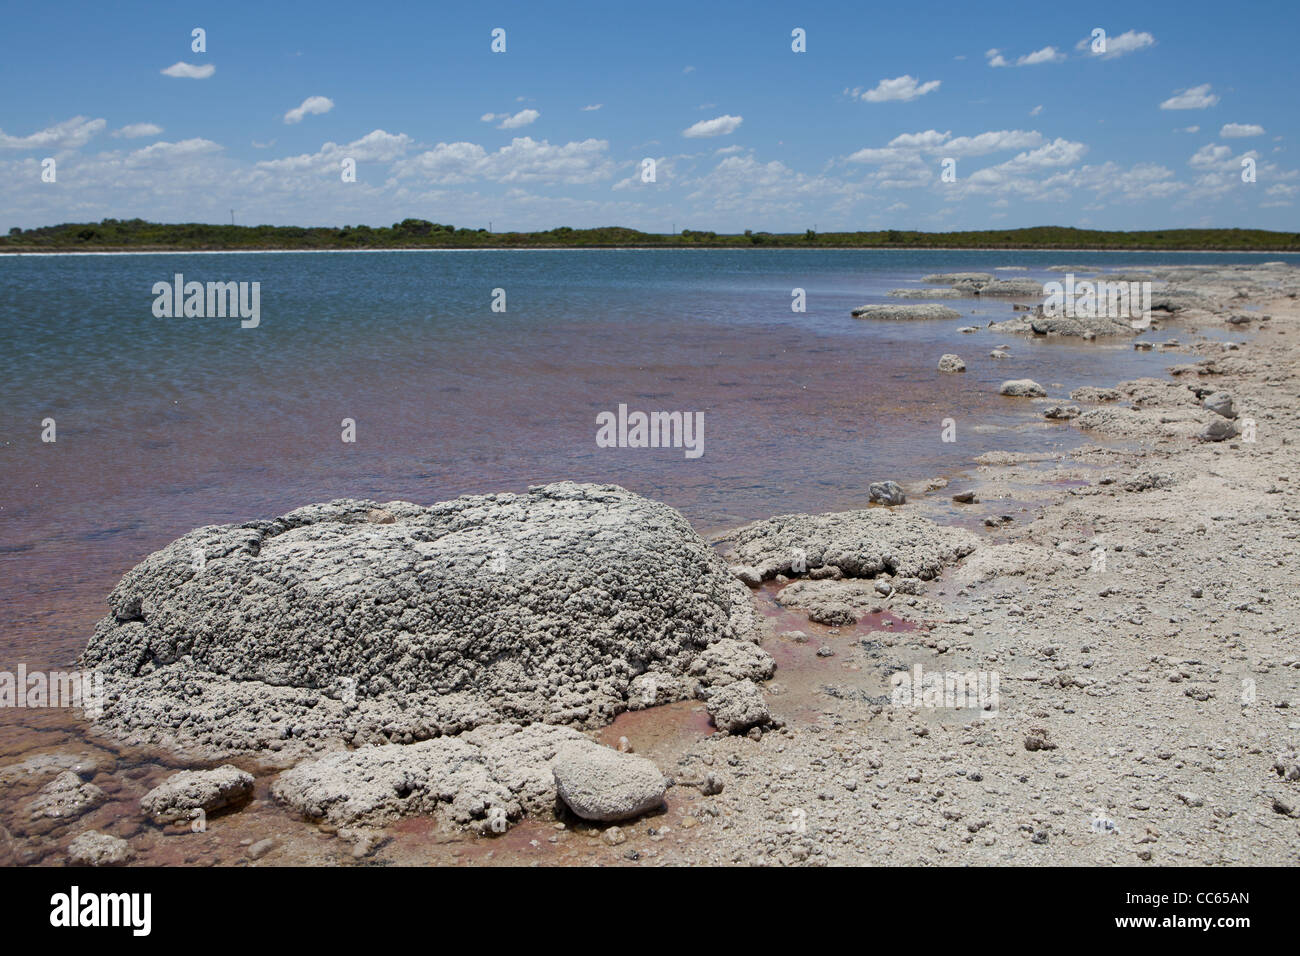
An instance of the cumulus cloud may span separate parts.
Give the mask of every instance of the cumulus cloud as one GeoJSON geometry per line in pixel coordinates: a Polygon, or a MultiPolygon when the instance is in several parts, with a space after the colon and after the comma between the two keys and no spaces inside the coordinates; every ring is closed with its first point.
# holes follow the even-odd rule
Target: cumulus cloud
{"type": "Polygon", "coordinates": [[[921,153],[959,157],[972,157],[999,151],[1035,147],[1042,143],[1042,134],[1036,131],[1014,130],[989,131],[972,136],[953,137],[949,131],[928,130],[923,132],[901,134],[890,141],[886,147],[861,149],[847,158],[852,162],[883,164],[918,159],[921,153]]]}
{"type": "Polygon", "coordinates": [[[82,116],[75,116],[38,132],[25,136],[14,136],[6,134],[0,129],[0,149],[74,149],[82,146],[107,126],[106,121],[102,119],[92,119],[82,116]]]}
{"type": "Polygon", "coordinates": [[[327,142],[315,153],[261,161],[256,164],[256,169],[277,172],[303,172],[315,170],[337,176],[341,160],[347,158],[360,162],[392,162],[402,156],[412,145],[412,139],[405,134],[391,134],[381,129],[376,129],[363,137],[343,145],[327,142]]]}
{"type": "Polygon", "coordinates": [[[504,183],[538,182],[545,183],[588,184],[613,176],[614,166],[608,155],[609,141],[592,139],[560,145],[521,136],[494,152],[489,152],[480,145],[466,142],[440,143],[431,150],[395,164],[395,174],[400,177],[417,177],[436,184],[453,184],[482,180],[504,183]]]}
{"type": "Polygon", "coordinates": [[[163,132],[163,128],[153,123],[136,123],[127,125],[115,131],[111,134],[114,138],[139,138],[158,135],[163,132]]]}
{"type": "Polygon", "coordinates": [[[530,124],[540,118],[540,112],[532,108],[522,110],[514,114],[504,113],[497,114],[487,113],[481,117],[481,121],[486,122],[500,121],[496,129],[516,129],[530,124]]]}
{"type": "Polygon", "coordinates": [[[910,75],[905,75],[892,79],[881,79],[875,88],[863,91],[859,88],[852,89],[850,95],[867,102],[911,101],[940,88],[941,81],[933,80],[922,83],[910,75]]]}
{"type": "Polygon", "coordinates": [[[1262,126],[1255,124],[1244,124],[1230,123],[1224,125],[1221,129],[1219,135],[1223,138],[1235,138],[1248,137],[1262,135],[1266,132],[1262,126]]]}
{"type": "Polygon", "coordinates": [[[985,55],[991,67],[1005,67],[1034,65],[1064,61],[1067,57],[1053,46],[1047,46],[1032,53],[1021,56],[1014,61],[1008,61],[997,48],[988,50],[985,55]]]}
{"type": "Polygon", "coordinates": [[[730,134],[740,127],[743,121],[741,116],[723,115],[713,119],[697,122],[683,131],[682,136],[689,138],[703,138],[730,134]]]}
{"type": "Polygon", "coordinates": [[[1160,108],[1166,110],[1201,109],[1213,106],[1219,102],[1220,97],[1210,92],[1211,84],[1202,84],[1202,85],[1184,90],[1175,91],[1175,95],[1164,101],[1160,104],[1160,108]]]}
{"type": "Polygon", "coordinates": [[[1155,42],[1154,36],[1147,32],[1130,30],[1119,35],[1106,37],[1105,52],[1092,52],[1092,45],[1093,41],[1091,36],[1083,38],[1076,45],[1076,50],[1085,51],[1098,59],[1111,59],[1152,46],[1155,42]]]}
{"type": "Polygon", "coordinates": [[[205,79],[211,77],[215,72],[215,66],[211,64],[194,65],[183,62],[178,62],[160,72],[164,75],[178,78],[205,79]]]}
{"type": "Polygon", "coordinates": [[[286,112],[283,119],[286,124],[298,124],[308,115],[318,115],[327,113],[334,108],[334,102],[326,96],[311,96],[304,100],[301,105],[286,112]]]}

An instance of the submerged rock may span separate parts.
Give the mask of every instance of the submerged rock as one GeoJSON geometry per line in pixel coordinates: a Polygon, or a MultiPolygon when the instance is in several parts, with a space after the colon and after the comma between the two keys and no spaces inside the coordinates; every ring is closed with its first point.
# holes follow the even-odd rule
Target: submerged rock
{"type": "Polygon", "coordinates": [[[220,752],[314,748],[326,743],[411,742],[506,719],[598,726],[625,708],[629,682],[642,672],[682,675],[699,652],[722,638],[757,639],[748,592],[677,511],[614,486],[561,483],[532,488],[528,493],[469,496],[432,505],[343,500],[306,507],[272,520],[199,528],[154,554],[128,573],[108,598],[112,613],[100,623],[82,661],[106,673],[106,700],[100,728],[131,740],[152,743],[178,741],[220,752]]]}
{"type": "Polygon", "coordinates": [[[895,289],[887,293],[890,297],[918,299],[936,299],[959,298],[962,294],[959,290],[952,288],[919,288],[915,289],[895,289]]]}
{"type": "Polygon", "coordinates": [[[881,304],[883,305],[865,305],[853,310],[851,314],[856,318],[884,319],[889,320],[905,319],[938,320],[959,318],[961,313],[949,307],[934,304],[900,305],[881,304]]]}
{"type": "Polygon", "coordinates": [[[1027,397],[1034,398],[1046,396],[1046,390],[1038,383],[1029,379],[1005,380],[1000,387],[1000,394],[1013,397],[1027,397]]]}
{"type": "Polygon", "coordinates": [[[103,804],[107,799],[105,792],[96,785],[85,782],[70,770],[65,770],[38,791],[37,795],[27,804],[27,811],[32,821],[58,821],[75,819],[103,804]]]}
{"type": "Polygon", "coordinates": [[[126,863],[131,858],[131,850],[126,840],[96,831],[90,830],[81,834],[71,842],[68,848],[68,861],[73,866],[114,866],[126,863]]]}

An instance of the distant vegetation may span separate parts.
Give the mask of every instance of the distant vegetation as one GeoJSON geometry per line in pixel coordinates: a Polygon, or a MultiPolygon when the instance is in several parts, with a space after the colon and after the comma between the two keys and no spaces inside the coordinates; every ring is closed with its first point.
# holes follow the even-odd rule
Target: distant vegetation
{"type": "Polygon", "coordinates": [[[1185,229],[1126,232],[1099,231],[1047,226],[1019,229],[932,233],[911,231],[766,233],[747,230],[741,235],[686,229],[676,234],[657,234],[619,227],[580,229],[565,227],[539,232],[492,232],[479,228],[461,228],[420,219],[406,219],[387,228],[363,226],[323,227],[249,226],[201,224],[156,224],[139,219],[125,220],[107,219],[97,223],[66,224],[23,230],[16,226],[0,239],[0,252],[147,250],[275,250],[558,247],[691,247],[1064,249],[1157,250],[1300,251],[1300,234],[1246,229],[1185,229]]]}

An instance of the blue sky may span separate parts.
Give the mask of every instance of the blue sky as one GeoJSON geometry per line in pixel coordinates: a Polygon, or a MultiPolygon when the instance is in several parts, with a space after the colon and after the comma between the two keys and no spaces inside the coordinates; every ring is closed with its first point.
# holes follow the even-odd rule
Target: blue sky
{"type": "Polygon", "coordinates": [[[138,216],[161,221],[229,221],[299,225],[388,224],[408,216],[498,230],[622,224],[648,230],[969,229],[1055,224],[1108,229],[1227,226],[1296,230],[1300,177],[1295,66],[1300,10],[1287,2],[1042,4],[510,3],[387,5],[324,1],[311,4],[38,4],[10,6],[0,45],[0,228],[138,216]],[[807,52],[793,53],[791,30],[805,29],[807,52]],[[505,29],[506,52],[491,52],[492,29],[505,29]],[[1107,32],[1104,55],[1089,46],[1096,27],[1107,32]],[[356,182],[342,182],[342,160],[356,160],[356,182]],[[195,27],[206,30],[206,53],[191,50],[195,27]],[[655,159],[655,183],[640,181],[645,158],[655,159]],[[943,160],[955,160],[956,181],[941,181],[943,160]],[[1242,182],[1242,159],[1254,161],[1256,180],[1242,182]],[[46,158],[55,159],[55,182],[40,179],[46,158]]]}

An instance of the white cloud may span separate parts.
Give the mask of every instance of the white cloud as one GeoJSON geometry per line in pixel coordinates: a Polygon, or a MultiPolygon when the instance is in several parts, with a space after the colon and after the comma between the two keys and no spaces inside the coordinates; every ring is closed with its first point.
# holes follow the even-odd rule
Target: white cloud
{"type": "Polygon", "coordinates": [[[1104,52],[1092,53],[1092,46],[1093,41],[1091,36],[1085,38],[1076,43],[1076,48],[1100,59],[1111,59],[1152,46],[1155,42],[1154,36],[1147,32],[1129,30],[1122,34],[1106,37],[1106,48],[1104,52]]]}
{"type": "Polygon", "coordinates": [[[1043,110],[1043,106],[1040,104],[1031,109],[1029,113],[1030,116],[1036,116],[1040,115],[1043,110]]]}
{"type": "Polygon", "coordinates": [[[391,134],[381,129],[377,129],[361,138],[341,146],[332,142],[327,142],[315,153],[262,161],[256,164],[256,169],[283,172],[299,172],[315,170],[337,177],[341,160],[348,157],[358,162],[393,162],[403,155],[412,144],[411,138],[405,134],[391,134]]]}
{"type": "Polygon", "coordinates": [[[1232,149],[1228,146],[1212,143],[1202,147],[1189,159],[1188,163],[1192,168],[1201,169],[1221,169],[1232,166],[1232,149]]]}
{"type": "Polygon", "coordinates": [[[540,112],[530,108],[518,112],[513,115],[502,118],[502,122],[498,125],[497,129],[516,129],[530,124],[536,121],[540,116],[540,112]]]}
{"type": "Polygon", "coordinates": [[[311,96],[304,100],[301,105],[286,112],[283,119],[286,124],[296,124],[302,121],[305,116],[310,114],[317,115],[328,113],[334,106],[334,102],[326,96],[311,96]]]}
{"type": "Polygon", "coordinates": [[[183,62],[178,62],[160,72],[164,75],[179,78],[204,79],[212,76],[216,70],[213,64],[193,65],[183,62]]]}
{"type": "Polygon", "coordinates": [[[865,91],[855,88],[850,95],[867,102],[912,101],[939,88],[942,81],[934,80],[919,84],[917,79],[908,74],[892,79],[881,79],[875,88],[865,91]]]}
{"type": "Polygon", "coordinates": [[[1202,85],[1184,90],[1175,91],[1175,95],[1160,104],[1160,108],[1165,110],[1184,109],[1202,109],[1213,106],[1219,102],[1220,96],[1210,93],[1211,84],[1202,84],[1202,85]]]}
{"type": "Polygon", "coordinates": [[[115,131],[111,135],[115,138],[138,138],[158,135],[163,132],[163,128],[153,123],[136,123],[127,125],[115,131]]]}
{"type": "Polygon", "coordinates": [[[0,131],[0,149],[74,149],[82,146],[107,126],[106,121],[102,119],[89,119],[83,116],[76,116],[25,137],[12,136],[0,131]]]}
{"type": "Polygon", "coordinates": [[[687,74],[691,73],[695,71],[695,66],[686,66],[683,70],[683,74],[687,74]]]}
{"type": "Polygon", "coordinates": [[[1225,138],[1238,138],[1262,135],[1266,132],[1263,127],[1255,124],[1244,124],[1230,123],[1224,125],[1220,131],[1220,137],[1225,138]]]}
{"type": "Polygon", "coordinates": [[[703,138],[731,134],[742,125],[743,118],[739,116],[723,115],[710,120],[697,122],[683,131],[682,136],[689,138],[703,138]]]}
{"type": "Polygon", "coordinates": [[[928,131],[898,135],[883,148],[870,148],[859,150],[848,157],[848,161],[879,164],[919,161],[922,153],[970,157],[1006,150],[1031,148],[1040,145],[1043,139],[1041,133],[1035,131],[1013,130],[989,131],[972,136],[952,137],[950,132],[928,131]]]}
{"type": "Polygon", "coordinates": [[[1193,134],[1199,132],[1200,128],[1198,124],[1174,130],[1177,132],[1181,132],[1193,134]]]}
{"type": "Polygon", "coordinates": [[[529,182],[586,184],[609,178],[614,173],[614,165],[608,156],[608,141],[591,139],[559,145],[522,137],[490,154],[480,145],[466,142],[440,143],[431,150],[395,164],[394,171],[398,177],[418,177],[436,184],[457,184],[479,179],[503,183],[529,182]]]}
{"type": "Polygon", "coordinates": [[[581,107],[581,111],[595,111],[601,109],[603,105],[598,103],[581,107]]]}
{"type": "Polygon", "coordinates": [[[1053,46],[1048,46],[1020,57],[1013,62],[1007,60],[997,48],[988,50],[985,55],[991,67],[1002,67],[1036,65],[1044,63],[1063,62],[1067,57],[1053,46]]]}

